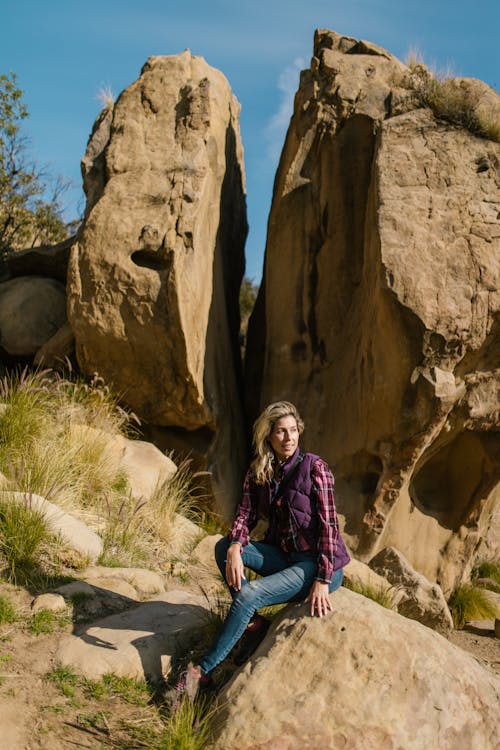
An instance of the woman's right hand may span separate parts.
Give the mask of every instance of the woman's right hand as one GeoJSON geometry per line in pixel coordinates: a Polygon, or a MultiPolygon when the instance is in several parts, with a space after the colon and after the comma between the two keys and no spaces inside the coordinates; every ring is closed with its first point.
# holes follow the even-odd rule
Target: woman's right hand
{"type": "Polygon", "coordinates": [[[241,547],[239,543],[233,543],[228,548],[226,564],[226,578],[229,586],[233,587],[238,592],[241,588],[241,583],[244,576],[244,567],[241,555],[241,547]]]}

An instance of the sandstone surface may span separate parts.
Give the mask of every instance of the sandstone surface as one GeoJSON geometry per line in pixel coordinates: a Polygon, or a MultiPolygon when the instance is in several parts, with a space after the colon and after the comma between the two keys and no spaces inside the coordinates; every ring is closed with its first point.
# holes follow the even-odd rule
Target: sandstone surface
{"type": "Polygon", "coordinates": [[[101,114],[96,123],[83,162],[84,184],[88,199],[85,222],[77,243],[73,246],[68,273],[69,320],[75,334],[77,359],[84,373],[98,372],[148,424],[170,429],[177,440],[181,434],[188,452],[193,439],[214,481],[211,488],[220,506],[230,513],[239,490],[245,451],[240,389],[238,293],[244,267],[243,247],[247,232],[242,153],[239,132],[239,105],[223,75],[187,50],[180,55],[151,57],[143,68],[140,78],[122,93],[113,108],[101,114]]]}
{"type": "MultiPolygon", "coordinates": [[[[411,91],[401,89],[405,66],[380,47],[327,31],[317,31],[310,70],[303,71],[277,175],[268,229],[264,278],[249,327],[247,355],[249,407],[252,417],[268,402],[285,397],[297,404],[306,422],[303,446],[324,456],[335,472],[339,513],[345,517],[345,538],[358,559],[367,560],[383,547],[397,546],[420,573],[441,585],[446,595],[470,570],[481,539],[489,556],[499,557],[500,441],[498,429],[500,422],[500,145],[437,119],[429,109],[416,109],[411,91]]],[[[500,98],[490,89],[490,104],[500,114],[500,98]]]]}
{"type": "Polygon", "coordinates": [[[427,626],[436,630],[445,636],[453,629],[453,620],[441,588],[435,583],[431,583],[421,574],[415,571],[403,555],[396,549],[390,547],[382,550],[369,561],[370,568],[377,573],[385,578],[400,591],[397,609],[399,613],[407,617],[418,621],[427,626]]]}
{"type": "Polygon", "coordinates": [[[23,276],[0,284],[0,347],[13,357],[32,357],[58,330],[66,321],[66,288],[56,280],[34,276],[23,276]]]}
{"type": "Polygon", "coordinates": [[[498,718],[500,679],[493,672],[481,666],[473,657],[447,642],[442,636],[420,624],[402,617],[353,592],[341,588],[331,596],[333,613],[322,619],[307,617],[305,604],[292,605],[284,611],[248,664],[239,672],[220,696],[220,728],[215,743],[216,750],[256,750],[335,750],[346,747],[356,750],[430,750],[458,750],[463,747],[496,750],[500,741],[498,718]]]}
{"type": "Polygon", "coordinates": [[[173,656],[178,656],[187,646],[195,631],[201,627],[206,619],[206,599],[179,590],[162,594],[134,608],[99,621],[74,635],[64,636],[61,640],[56,657],[59,662],[70,667],[90,679],[98,679],[107,673],[157,681],[169,673],[173,656]]]}

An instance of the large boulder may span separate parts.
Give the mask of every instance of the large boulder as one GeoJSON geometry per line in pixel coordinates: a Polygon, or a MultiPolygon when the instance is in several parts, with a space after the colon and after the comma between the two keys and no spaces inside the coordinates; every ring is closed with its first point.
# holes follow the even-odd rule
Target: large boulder
{"type": "MultiPolygon", "coordinates": [[[[268,402],[284,397],[296,402],[306,421],[306,446],[330,462],[336,473],[339,511],[346,519],[344,534],[355,555],[365,561],[385,546],[397,546],[419,572],[449,591],[468,572],[481,537],[488,537],[487,554],[498,556],[500,535],[488,534],[500,502],[500,442],[497,431],[500,417],[500,269],[499,184],[500,145],[437,119],[430,109],[418,109],[411,90],[403,88],[407,73],[401,63],[380,47],[327,31],[317,31],[311,68],[302,72],[294,109],[276,179],[268,230],[264,277],[249,328],[246,369],[252,416],[268,402]]],[[[500,98],[490,89],[490,103],[500,115],[500,98]]]]}
{"type": "Polygon", "coordinates": [[[66,288],[56,280],[34,276],[23,276],[0,284],[0,347],[10,356],[27,358],[31,357],[66,323],[66,288]]]}
{"type": "Polygon", "coordinates": [[[223,75],[187,50],[180,55],[152,57],[146,62],[139,79],[123,92],[112,109],[98,117],[83,163],[84,183],[89,202],[83,228],[71,254],[68,275],[69,319],[75,334],[77,359],[83,372],[97,372],[121,394],[125,402],[148,424],[170,429],[176,440],[181,432],[188,452],[193,440],[213,478],[212,491],[228,515],[239,492],[245,449],[240,395],[239,326],[238,292],[244,268],[244,243],[247,232],[242,153],[239,132],[239,105],[223,75]]]}
{"type": "Polygon", "coordinates": [[[378,605],[372,601],[345,589],[340,589],[332,597],[333,613],[321,619],[307,616],[305,604],[297,604],[286,609],[250,661],[234,678],[220,697],[220,722],[215,744],[216,750],[317,750],[327,750],[348,747],[354,750],[431,750],[457,750],[464,747],[494,750],[499,744],[498,703],[500,696],[500,680],[494,673],[483,667],[469,654],[452,645],[437,633],[378,605]]]}
{"type": "Polygon", "coordinates": [[[369,566],[374,571],[385,578],[400,591],[400,595],[397,607],[399,613],[405,616],[418,621],[446,636],[453,628],[453,620],[441,588],[435,583],[431,583],[421,574],[415,571],[403,555],[396,548],[388,547],[381,551],[370,560],[369,566]]]}

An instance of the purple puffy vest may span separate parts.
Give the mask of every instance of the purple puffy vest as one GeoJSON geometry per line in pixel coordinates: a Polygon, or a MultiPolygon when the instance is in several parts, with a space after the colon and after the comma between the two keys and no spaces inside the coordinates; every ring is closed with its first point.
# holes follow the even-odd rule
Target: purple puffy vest
{"type": "MultiPolygon", "coordinates": [[[[273,501],[272,496],[272,486],[267,482],[263,485],[254,485],[258,500],[259,517],[269,518],[269,527],[263,540],[267,543],[272,544],[288,551],[311,550],[316,552],[318,539],[318,519],[315,503],[311,473],[312,466],[319,457],[315,454],[305,453],[302,460],[295,469],[291,467],[288,471],[293,471],[292,477],[284,483],[283,489],[273,501]]],[[[334,571],[346,566],[350,558],[344,542],[339,532],[337,538],[337,544],[334,556],[334,571]]]]}

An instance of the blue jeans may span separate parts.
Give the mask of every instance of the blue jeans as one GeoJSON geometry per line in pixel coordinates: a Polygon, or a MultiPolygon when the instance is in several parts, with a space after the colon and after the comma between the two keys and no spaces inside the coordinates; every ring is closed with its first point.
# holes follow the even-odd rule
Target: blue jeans
{"type": "MultiPolygon", "coordinates": [[[[317,569],[317,556],[315,552],[298,552],[286,553],[274,546],[261,542],[251,542],[242,549],[242,564],[264,577],[249,583],[243,578],[240,592],[230,588],[233,601],[221,631],[212,648],[199,662],[202,671],[207,674],[223,661],[243,634],[254,613],[261,607],[302,600],[307,596],[315,578],[317,569]]],[[[218,542],[215,549],[215,559],[226,583],[225,570],[229,540],[227,536],[218,542]]],[[[329,593],[340,587],[344,571],[340,569],[335,572],[329,585],[329,593]]]]}

